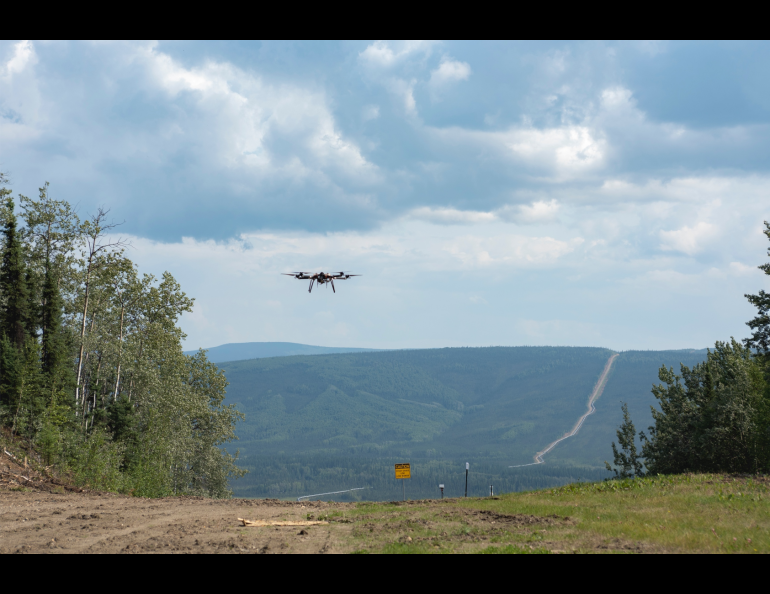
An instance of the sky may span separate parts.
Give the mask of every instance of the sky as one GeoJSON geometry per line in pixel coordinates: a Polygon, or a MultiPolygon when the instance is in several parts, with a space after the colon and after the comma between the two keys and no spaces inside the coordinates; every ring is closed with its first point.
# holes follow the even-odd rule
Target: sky
{"type": "Polygon", "coordinates": [[[698,348],[750,333],[744,323],[755,315],[743,294],[770,289],[770,279],[755,267],[768,260],[762,221],[770,219],[770,43],[616,42],[127,42],[111,43],[0,41],[0,170],[8,175],[13,193],[34,196],[47,180],[52,197],[75,203],[82,218],[105,206],[131,244],[129,255],[145,273],[171,272],[195,301],[194,311],[181,318],[188,349],[233,342],[280,341],[343,347],[406,348],[506,345],[602,346],[618,350],[698,348]],[[306,282],[279,275],[284,271],[350,271],[364,275],[308,294],[306,282]]]}

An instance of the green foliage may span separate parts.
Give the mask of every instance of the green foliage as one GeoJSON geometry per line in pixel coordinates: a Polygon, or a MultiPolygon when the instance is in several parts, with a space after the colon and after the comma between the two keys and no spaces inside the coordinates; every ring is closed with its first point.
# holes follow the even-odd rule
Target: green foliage
{"type": "Polygon", "coordinates": [[[659,376],[663,384],[653,386],[653,392],[661,408],[652,412],[655,424],[649,428],[649,439],[644,443],[643,452],[648,469],[654,473],[707,472],[766,472],[770,467],[770,444],[768,438],[768,393],[761,363],[752,354],[751,350],[732,339],[730,343],[717,342],[714,351],[708,353],[707,361],[691,368],[681,365],[681,376],[675,375],[672,369],[661,368],[659,376]]]}
{"type": "Polygon", "coordinates": [[[628,477],[620,479],[608,480],[602,482],[572,483],[551,491],[550,494],[555,495],[592,493],[612,493],[632,491],[648,488],[662,489],[668,487],[691,482],[691,475],[676,476],[672,475],[661,475],[659,474],[655,476],[639,477],[636,478],[628,477]]]}
{"type": "Polygon", "coordinates": [[[644,476],[643,463],[640,456],[637,455],[637,450],[635,441],[636,435],[635,428],[628,411],[628,407],[627,403],[622,403],[623,418],[623,422],[617,433],[618,442],[621,448],[619,452],[614,441],[611,445],[613,451],[615,468],[613,469],[608,462],[604,462],[608,471],[614,471],[616,477],[622,479],[639,477],[644,476]],[[616,468],[620,467],[620,472],[616,468]]]}
{"type": "Polygon", "coordinates": [[[192,358],[182,353],[184,335],[178,326],[179,315],[190,311],[193,303],[168,271],[159,281],[150,275],[139,276],[133,263],[123,255],[121,242],[111,242],[108,235],[114,225],[108,224],[103,209],[82,224],[68,203],[51,199],[45,184],[38,199],[19,198],[26,226],[19,230],[9,190],[0,186],[3,247],[0,269],[0,422],[36,443],[47,463],[57,463],[69,469],[76,480],[97,489],[124,491],[146,496],[189,494],[217,497],[229,497],[228,478],[242,475],[233,456],[220,447],[234,438],[233,425],[244,416],[223,402],[227,383],[222,372],[208,362],[203,351],[192,358]]]}
{"type": "Polygon", "coordinates": [[[120,470],[122,461],[122,445],[111,440],[109,435],[99,428],[86,437],[73,432],[68,433],[63,447],[67,468],[72,472],[76,482],[94,489],[108,491],[122,491],[124,484],[124,477],[120,470]]]}
{"type": "Polygon", "coordinates": [[[23,366],[19,351],[15,348],[7,336],[0,336],[0,411],[4,425],[11,426],[20,406],[21,372],[23,366]]]}
{"type": "Polygon", "coordinates": [[[14,203],[9,194],[6,198],[5,211],[5,222],[3,230],[3,240],[4,246],[0,268],[0,294],[3,298],[0,310],[0,336],[5,336],[15,348],[20,350],[24,348],[30,325],[29,306],[29,298],[22,247],[17,231],[17,221],[14,211],[14,203]]]}
{"type": "Polygon", "coordinates": [[[67,363],[68,351],[62,325],[63,304],[51,263],[47,260],[42,295],[41,320],[41,369],[47,390],[53,393],[70,383],[71,372],[68,368],[67,363]]]}

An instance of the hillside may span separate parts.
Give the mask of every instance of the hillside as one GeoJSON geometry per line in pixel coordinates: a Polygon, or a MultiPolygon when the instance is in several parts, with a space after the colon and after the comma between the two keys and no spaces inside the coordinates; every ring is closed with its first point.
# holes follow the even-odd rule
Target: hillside
{"type": "MultiPolygon", "coordinates": [[[[335,354],[365,352],[376,352],[375,349],[315,346],[288,342],[250,342],[248,343],[230,343],[206,349],[209,360],[216,363],[263,358],[302,355],[335,354]]],[[[184,351],[188,355],[193,355],[198,351],[184,351]]]]}
{"type": "Polygon", "coordinates": [[[465,460],[473,464],[471,490],[483,494],[493,482],[500,491],[547,487],[579,479],[598,479],[604,476],[603,461],[610,457],[610,443],[620,422],[620,400],[627,400],[640,430],[649,424],[650,391],[660,365],[693,364],[705,358],[705,351],[625,352],[618,358],[595,414],[590,417],[579,434],[557,447],[541,466],[510,470],[509,466],[531,462],[534,453],[569,430],[586,408],[587,399],[611,352],[600,348],[534,347],[487,347],[286,357],[222,363],[230,383],[227,399],[248,416],[238,429],[241,463],[251,474],[233,484],[236,495],[289,497],[366,486],[371,489],[354,495],[371,499],[396,498],[401,486],[391,477],[393,462],[411,462],[417,470],[409,484],[412,497],[433,496],[440,481],[456,495],[463,489],[465,460]]]}
{"type": "Polygon", "coordinates": [[[659,384],[658,371],[662,364],[672,368],[678,374],[681,362],[689,367],[706,360],[706,349],[696,350],[652,351],[627,351],[620,354],[616,361],[609,379],[595,412],[584,425],[578,435],[572,438],[566,448],[557,448],[548,456],[553,463],[577,460],[589,465],[603,465],[604,460],[611,460],[610,442],[617,441],[615,431],[622,422],[621,402],[628,402],[629,411],[636,427],[637,433],[641,430],[647,431],[652,422],[650,407],[657,403],[651,392],[652,384],[659,384]]]}

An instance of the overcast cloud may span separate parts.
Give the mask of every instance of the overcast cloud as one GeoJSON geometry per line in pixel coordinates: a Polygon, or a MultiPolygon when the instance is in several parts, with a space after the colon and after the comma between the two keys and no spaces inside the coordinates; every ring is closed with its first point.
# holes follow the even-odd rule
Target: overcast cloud
{"type": "Polygon", "coordinates": [[[145,272],[171,271],[196,300],[195,312],[183,320],[190,348],[244,341],[281,340],[333,346],[409,347],[516,344],[600,345],[618,349],[704,347],[719,339],[745,336],[752,311],[742,294],[770,287],[756,266],[766,260],[762,221],[770,218],[770,43],[470,43],[377,41],[356,43],[128,43],[0,42],[0,171],[8,172],[14,192],[31,195],[47,180],[53,196],[78,204],[83,215],[105,204],[133,238],[133,257],[145,272]],[[308,294],[305,285],[278,272],[323,269],[363,272],[332,291],[308,294]]]}

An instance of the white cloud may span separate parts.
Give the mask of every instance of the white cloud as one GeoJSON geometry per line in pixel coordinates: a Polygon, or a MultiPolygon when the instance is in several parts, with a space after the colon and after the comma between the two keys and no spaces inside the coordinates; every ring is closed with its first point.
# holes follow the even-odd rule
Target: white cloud
{"type": "Polygon", "coordinates": [[[603,108],[608,110],[623,109],[635,109],[635,102],[631,91],[623,87],[611,87],[603,90],[601,94],[601,103],[603,108]]]}
{"type": "Polygon", "coordinates": [[[2,71],[0,71],[0,76],[9,77],[22,72],[29,66],[37,63],[37,57],[31,42],[27,40],[16,43],[13,47],[13,54],[6,63],[2,71]]]}
{"type": "Polygon", "coordinates": [[[589,128],[582,126],[570,126],[543,130],[535,129],[523,129],[510,132],[506,145],[516,155],[530,161],[545,160],[552,161],[556,168],[563,170],[578,170],[597,165],[602,161],[604,154],[603,141],[595,137],[594,133],[589,128]]]}
{"type": "Polygon", "coordinates": [[[407,212],[407,218],[421,220],[444,225],[451,225],[455,224],[464,225],[493,222],[499,219],[497,215],[491,212],[473,211],[465,211],[444,207],[435,208],[427,207],[421,207],[407,212]]]}
{"type": "Polygon", "coordinates": [[[444,56],[441,61],[439,67],[431,72],[429,84],[433,87],[440,87],[449,83],[467,80],[471,74],[471,69],[469,63],[453,60],[444,56]]]}
{"type": "Polygon", "coordinates": [[[552,181],[561,181],[577,177],[603,166],[607,145],[603,138],[589,127],[568,125],[557,127],[540,129],[529,126],[519,127],[512,127],[504,131],[488,131],[470,130],[458,127],[444,128],[426,128],[426,132],[444,146],[465,150],[482,150],[487,151],[505,161],[517,163],[530,169],[529,173],[533,175],[547,171],[552,177],[552,181]]]}
{"type": "Polygon", "coordinates": [[[540,266],[550,266],[564,256],[571,253],[583,243],[583,238],[575,238],[565,241],[547,237],[535,237],[520,235],[506,234],[487,237],[470,235],[457,238],[447,243],[444,249],[457,259],[459,265],[465,268],[487,267],[493,265],[503,265],[519,267],[540,266]]]}
{"type": "Polygon", "coordinates": [[[692,227],[685,226],[679,229],[671,231],[660,231],[661,247],[664,250],[673,250],[682,252],[689,255],[694,255],[702,251],[710,245],[717,233],[717,228],[712,224],[701,221],[696,224],[692,227]]]}
{"type": "Polygon", "coordinates": [[[39,61],[33,44],[28,41],[21,41],[12,45],[9,59],[4,63],[0,62],[0,143],[15,151],[18,143],[23,144],[37,140],[41,135],[41,128],[49,122],[41,108],[41,95],[37,79],[35,66],[39,61]]]}
{"type": "Polygon", "coordinates": [[[368,46],[359,55],[359,59],[367,65],[383,68],[390,68],[408,57],[415,54],[429,55],[434,42],[418,40],[408,40],[410,41],[395,42],[377,41],[368,46]]]}
{"type": "MultiPolygon", "coordinates": [[[[367,160],[358,144],[340,129],[323,89],[303,87],[301,83],[271,81],[253,70],[242,70],[229,62],[212,60],[186,65],[160,50],[157,43],[75,44],[69,49],[83,62],[77,66],[88,74],[75,85],[60,70],[48,70],[44,76],[33,67],[37,60],[34,45],[23,41],[11,47],[0,67],[0,135],[3,153],[23,154],[27,169],[37,160],[38,146],[53,146],[63,158],[49,160],[42,175],[54,182],[67,179],[72,187],[113,187],[116,181],[103,178],[124,168],[143,171],[137,178],[160,179],[173,184],[168,174],[217,181],[218,190],[233,203],[243,200],[260,201],[265,192],[287,184],[302,187],[301,193],[322,196],[330,204],[364,213],[377,210],[372,188],[383,181],[378,167],[367,160]],[[144,103],[164,117],[144,119],[144,103]],[[114,116],[117,102],[129,114],[124,118],[114,116]],[[125,108],[123,100],[143,105],[125,108]],[[98,54],[98,63],[87,62],[98,54]]],[[[185,202],[188,196],[165,197],[185,202]]]]}
{"type": "Polygon", "coordinates": [[[503,219],[523,224],[540,224],[554,222],[560,210],[560,205],[557,200],[553,199],[547,201],[543,200],[535,201],[530,204],[526,204],[514,206],[508,206],[498,211],[499,216],[503,219]]]}
{"type": "Polygon", "coordinates": [[[210,137],[216,150],[212,156],[229,168],[242,168],[256,172],[269,171],[292,176],[307,177],[320,170],[332,169],[360,180],[376,178],[376,167],[366,161],[359,148],[339,131],[323,95],[294,85],[266,83],[261,77],[242,71],[231,64],[210,61],[198,68],[186,68],[151,45],[138,48],[135,59],[144,65],[160,86],[174,97],[186,92],[192,93],[199,113],[204,119],[198,132],[210,137]],[[287,137],[295,144],[290,159],[283,159],[267,146],[266,141],[270,136],[287,137]]]}
{"type": "Polygon", "coordinates": [[[429,41],[407,41],[393,42],[377,41],[366,47],[358,56],[359,61],[364,67],[364,72],[367,77],[386,88],[390,94],[397,98],[406,116],[413,118],[417,115],[417,107],[414,95],[415,88],[418,83],[418,78],[414,76],[415,71],[422,71],[425,66],[424,62],[431,54],[435,42],[429,41]]]}
{"type": "Polygon", "coordinates": [[[417,81],[414,79],[408,81],[400,78],[391,78],[384,83],[387,89],[401,100],[403,108],[406,114],[411,116],[416,115],[417,110],[414,95],[414,89],[417,81]]]}
{"type": "Polygon", "coordinates": [[[462,210],[446,207],[420,207],[411,210],[405,215],[405,219],[419,220],[441,225],[473,225],[507,221],[522,224],[541,224],[554,222],[560,209],[560,204],[553,198],[549,201],[535,201],[530,204],[515,205],[509,205],[495,211],[482,211],[462,210]]]}

